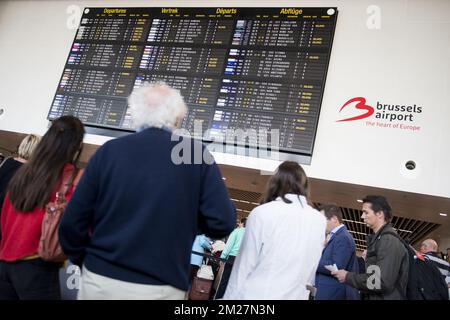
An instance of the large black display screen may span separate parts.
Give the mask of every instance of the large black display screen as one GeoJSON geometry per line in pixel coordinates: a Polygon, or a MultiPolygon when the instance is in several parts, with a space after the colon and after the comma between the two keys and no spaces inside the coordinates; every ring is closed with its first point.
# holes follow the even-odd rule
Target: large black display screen
{"type": "MultiPolygon", "coordinates": [[[[194,132],[194,120],[203,120],[202,133],[196,137],[211,141],[229,129],[279,130],[279,150],[297,154],[312,155],[313,148],[337,16],[337,8],[85,8],[48,116],[50,120],[66,114],[72,114],[78,117],[88,126],[127,131],[132,131],[132,123],[127,108],[127,98],[132,91],[146,81],[163,81],[180,91],[189,107],[189,113],[183,121],[183,128],[194,132]]],[[[252,146],[252,141],[246,141],[247,145],[252,146]]]]}

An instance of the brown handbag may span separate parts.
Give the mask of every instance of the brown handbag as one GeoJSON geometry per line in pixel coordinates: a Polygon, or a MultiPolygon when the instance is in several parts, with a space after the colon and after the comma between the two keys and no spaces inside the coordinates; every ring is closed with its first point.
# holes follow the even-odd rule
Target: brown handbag
{"type": "Polygon", "coordinates": [[[209,300],[211,295],[211,292],[213,284],[213,280],[205,279],[195,276],[192,283],[191,289],[189,293],[189,300],[209,300]]]}
{"type": "Polygon", "coordinates": [[[72,184],[76,185],[74,182],[79,179],[81,170],[77,173],[75,168],[71,173],[64,178],[60,189],[56,194],[56,198],[55,202],[50,202],[46,205],[44,217],[42,223],[41,235],[38,252],[39,255],[43,260],[53,262],[64,262],[67,258],[60,245],[58,233],[59,225],[63,214],[67,204],[66,197],[69,188],[72,184]]]}

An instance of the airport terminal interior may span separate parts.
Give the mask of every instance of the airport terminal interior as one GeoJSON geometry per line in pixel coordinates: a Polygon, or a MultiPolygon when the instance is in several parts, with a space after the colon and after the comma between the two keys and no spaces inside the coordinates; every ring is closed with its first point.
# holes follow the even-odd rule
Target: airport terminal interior
{"type": "MultiPolygon", "coordinates": [[[[85,133],[76,165],[84,169],[102,145],[145,132],[147,127],[137,127],[129,96],[151,83],[164,83],[181,94],[188,111],[177,123],[186,135],[207,146],[214,157],[239,223],[262,204],[267,188],[281,163],[288,161],[300,164],[309,179],[309,204],[318,211],[323,205],[335,204],[342,215],[341,222],[353,238],[357,258],[368,250],[368,236],[374,232],[363,218],[363,200],[368,195],[378,195],[387,199],[392,209],[391,225],[399,236],[420,252],[424,239],[434,239],[438,245],[436,252],[442,261],[450,261],[450,81],[450,0],[343,0],[272,1],[268,0],[160,1],[105,1],[101,0],[55,1],[36,0],[32,1],[0,1],[0,154],[3,158],[18,157],[19,145],[28,134],[45,135],[61,116],[73,115],[82,121],[85,133]]],[[[64,284],[72,281],[67,263],[59,272],[62,299],[76,299],[77,290],[64,284]]],[[[0,253],[0,262],[8,265],[7,242],[4,237],[0,253]]],[[[206,251],[202,262],[220,261],[220,256],[206,251]]],[[[221,286],[221,279],[211,282],[214,295],[221,286]]],[[[231,273],[230,285],[238,287],[237,275],[231,273]]],[[[241,296],[229,288],[224,298],[241,296]]],[[[124,158],[123,154],[108,155],[108,161],[124,158]]],[[[241,260],[238,255],[233,268],[242,267],[241,260]]],[[[145,284],[165,284],[152,278],[145,284]]],[[[3,236],[9,227],[1,225],[3,236]]],[[[214,274],[225,272],[222,265],[214,274]]],[[[2,216],[2,224],[10,220],[2,216]]],[[[104,276],[114,277],[112,271],[104,276]]]]}

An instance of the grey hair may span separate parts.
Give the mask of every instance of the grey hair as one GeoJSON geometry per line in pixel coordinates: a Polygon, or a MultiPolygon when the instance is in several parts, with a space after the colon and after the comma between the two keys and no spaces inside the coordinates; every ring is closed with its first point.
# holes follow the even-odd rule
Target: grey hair
{"type": "Polygon", "coordinates": [[[129,109],[133,122],[134,128],[137,129],[144,127],[161,127],[166,126],[175,129],[177,120],[181,120],[186,114],[188,109],[179,91],[179,90],[172,88],[163,82],[159,82],[151,83],[145,82],[142,87],[135,89],[128,98],[129,109]]]}
{"type": "Polygon", "coordinates": [[[40,141],[41,137],[37,135],[33,134],[28,134],[21,142],[18,148],[18,156],[26,160],[29,160],[36,147],[40,141]]]}

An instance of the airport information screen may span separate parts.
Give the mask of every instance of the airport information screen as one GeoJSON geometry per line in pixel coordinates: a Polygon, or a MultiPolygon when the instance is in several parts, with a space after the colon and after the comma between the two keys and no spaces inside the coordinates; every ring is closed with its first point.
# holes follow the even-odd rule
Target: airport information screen
{"type": "MultiPolygon", "coordinates": [[[[133,131],[130,115],[127,111],[127,98],[134,88],[141,86],[145,82],[162,81],[179,90],[189,108],[189,112],[183,121],[182,127],[194,134],[194,120],[202,120],[200,133],[196,130],[195,136],[206,141],[211,140],[230,129],[279,130],[279,150],[288,152],[311,155],[313,148],[337,16],[337,8],[85,8],[48,116],[50,120],[70,113],[80,118],[88,126],[127,131],[133,131]]],[[[246,141],[252,147],[252,141],[246,141]]]]}

